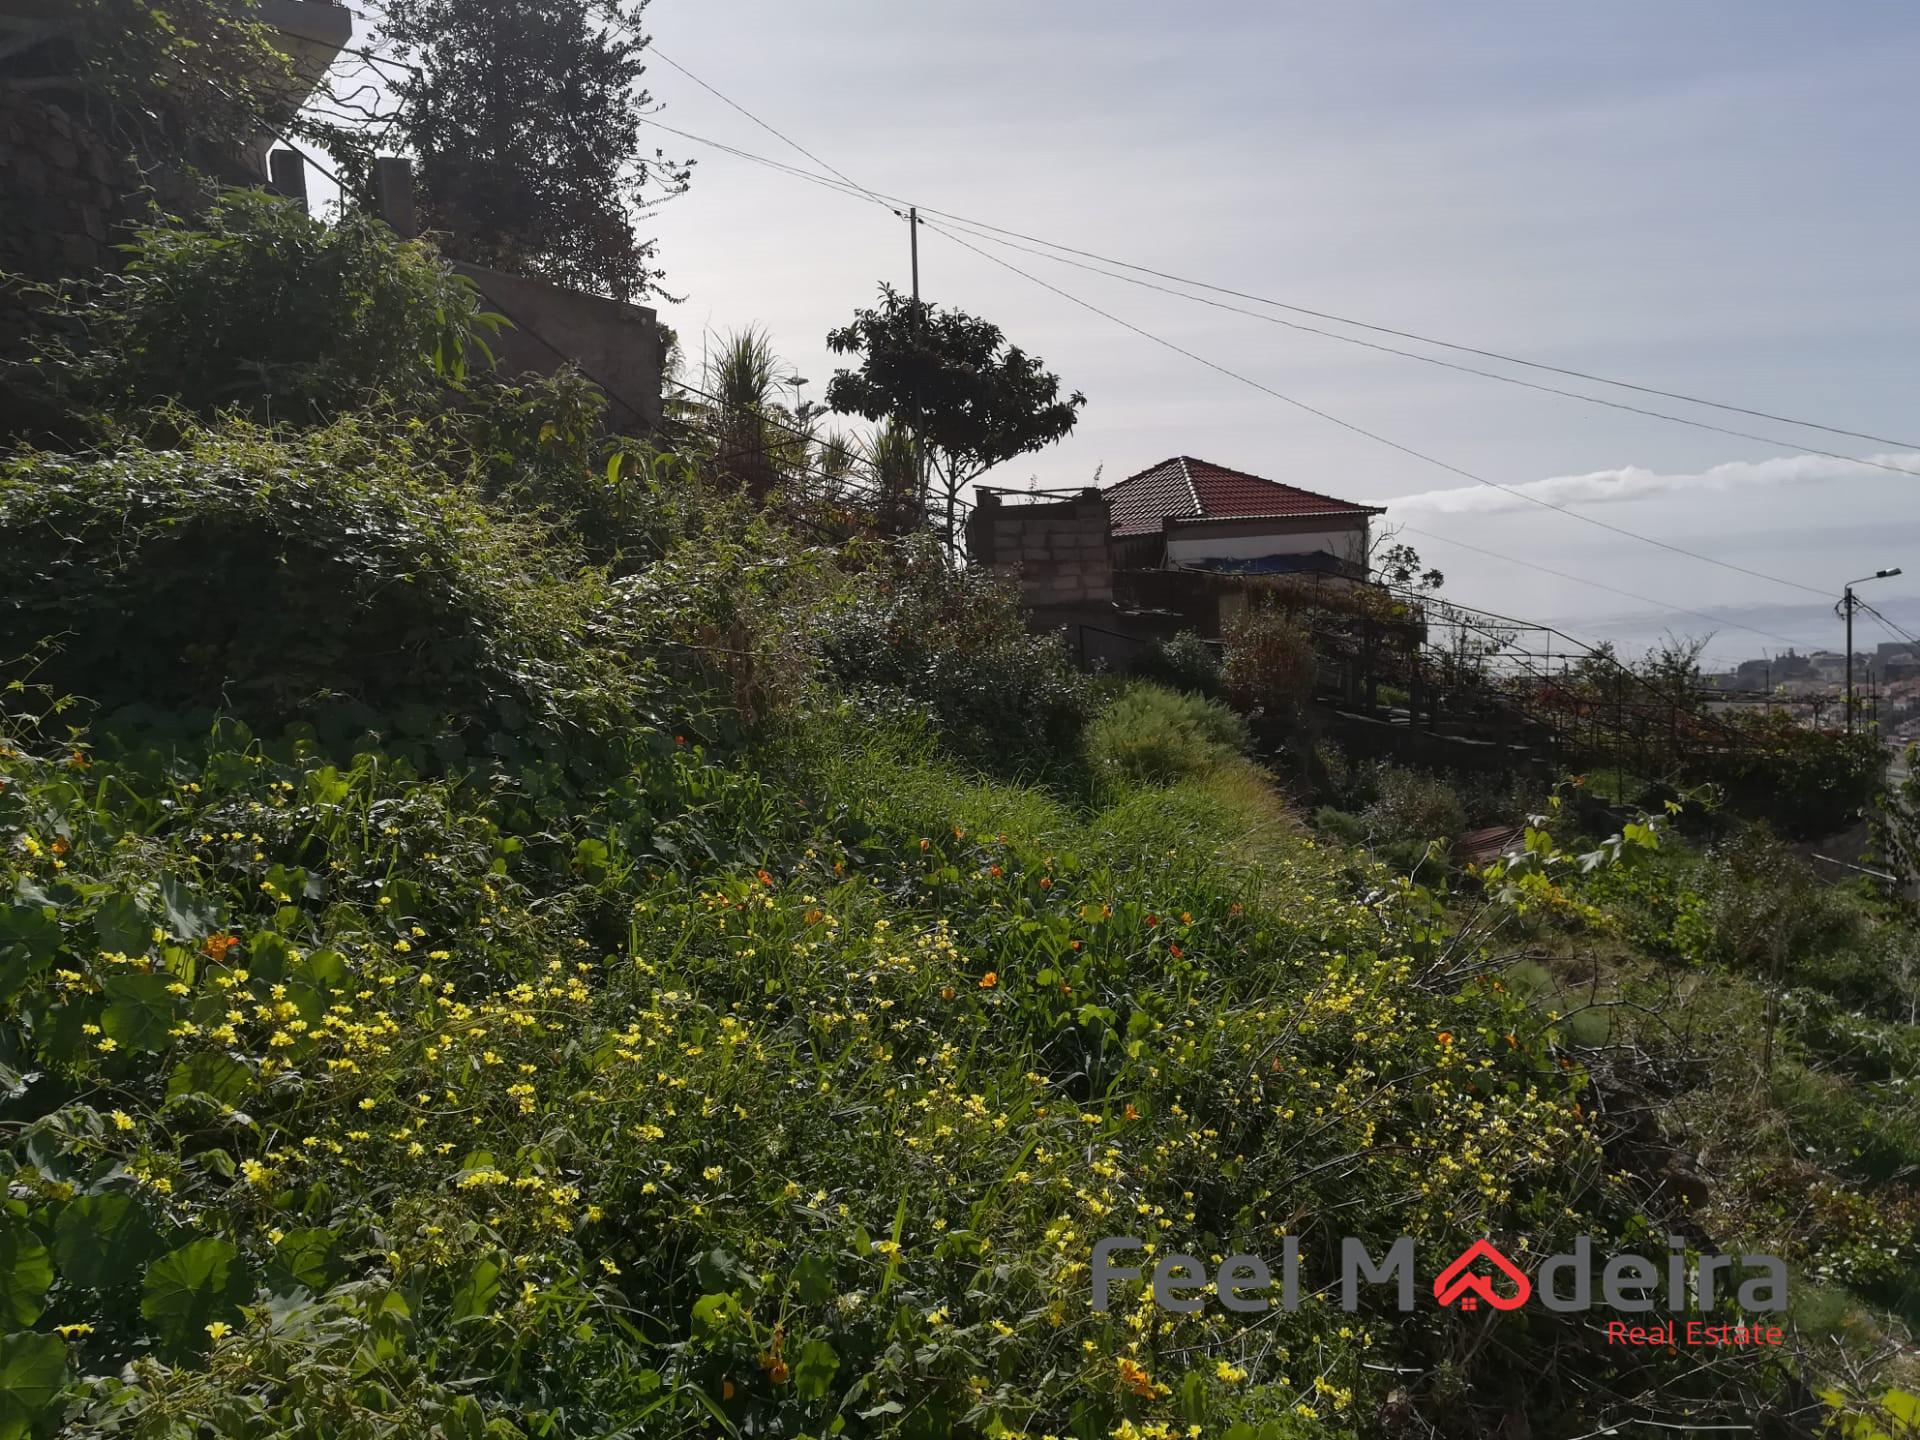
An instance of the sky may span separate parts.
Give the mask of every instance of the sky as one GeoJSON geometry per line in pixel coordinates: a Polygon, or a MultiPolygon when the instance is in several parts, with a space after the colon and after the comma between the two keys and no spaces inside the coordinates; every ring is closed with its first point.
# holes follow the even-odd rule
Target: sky
{"type": "MultiPolygon", "coordinates": [[[[1763,0],[1303,4],[1032,0],[654,0],[645,20],[659,51],[863,187],[1158,270],[1403,330],[1907,442],[1873,442],[1636,395],[1375,336],[1391,344],[1758,434],[1742,439],[1506,385],[1324,338],[972,240],[967,242],[1244,380],[1153,341],[929,229],[920,236],[923,294],[993,320],[1089,402],[1069,440],[1000,468],[988,483],[1061,487],[1113,480],[1182,453],[1351,499],[1385,504],[1458,600],[1641,649],[1664,634],[1708,635],[1715,661],[1841,644],[1833,603],[1845,581],[1896,565],[1910,572],[1861,591],[1896,625],[1920,634],[1920,474],[1920,416],[1920,197],[1912,160],[1920,123],[1920,8],[1900,0],[1819,7],[1763,0]],[[1464,478],[1457,470],[1724,563],[1720,566],[1635,540],[1464,478]],[[1612,587],[1599,589],[1494,557],[1498,554],[1612,587]],[[1273,390],[1380,438],[1370,438],[1267,393],[1273,390]],[[1878,459],[1878,470],[1809,452],[1878,459]]],[[[714,335],[761,324],[817,402],[834,370],[824,334],[909,273],[907,225],[886,209],[656,131],[648,143],[699,161],[691,191],[649,219],[676,303],[658,305],[694,359],[714,335]]],[[[647,76],[663,124],[807,168],[814,162],[659,59],[647,76]]],[[[1857,646],[1892,638],[1863,615],[1857,646]]]]}

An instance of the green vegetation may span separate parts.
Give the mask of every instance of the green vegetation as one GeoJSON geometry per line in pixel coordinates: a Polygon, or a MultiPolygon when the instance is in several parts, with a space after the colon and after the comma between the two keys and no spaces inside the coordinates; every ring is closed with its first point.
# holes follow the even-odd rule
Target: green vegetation
{"type": "Polygon", "coordinates": [[[1244,719],[1219,703],[1145,684],[1135,684],[1104,708],[1089,725],[1086,737],[1087,761],[1100,781],[1111,786],[1160,785],[1213,772],[1248,750],[1251,739],[1244,719]]]}
{"type": "Polygon", "coordinates": [[[263,420],[315,423],[382,396],[400,403],[424,401],[445,382],[460,380],[487,353],[486,338],[502,322],[482,310],[471,283],[447,270],[425,243],[398,241],[382,223],[353,212],[331,227],[309,218],[303,208],[259,192],[233,191],[192,224],[165,218],[136,232],[121,274],[75,287],[47,316],[58,328],[32,369],[69,414],[135,414],[155,406],[182,407],[201,416],[238,409],[263,420]]]}
{"type": "MultiPolygon", "coordinates": [[[[183,328],[145,381],[92,392],[85,450],[15,450],[0,472],[0,1103],[0,1436],[272,1437],[731,1435],[1236,1440],[1816,1425],[1844,1404],[1852,1434],[1888,1430],[1914,1378],[1886,1358],[1918,1313],[1913,926],[1886,901],[1818,885],[1765,833],[1707,834],[1697,803],[1621,820],[1569,789],[1509,858],[1472,870],[1436,848],[1513,797],[1384,768],[1349,773],[1325,834],[1308,834],[1250,759],[1246,722],[1200,694],[1077,675],[1056,638],[1029,635],[1011,591],[951,565],[934,537],[832,539],[755,504],[721,463],[603,432],[599,399],[575,377],[525,386],[445,373],[414,338],[369,355],[287,359],[256,313],[183,328]],[[1595,1251],[1776,1250],[1793,1264],[1791,1346],[1711,1356],[1598,1345],[1591,1315],[1393,1307],[1381,1288],[1349,1314],[1330,1295],[1345,1235],[1379,1253],[1414,1234],[1424,1269],[1484,1238],[1531,1258],[1591,1235],[1595,1251]],[[1259,1315],[1161,1310],[1134,1284],[1098,1313],[1088,1284],[1094,1242],[1125,1234],[1202,1257],[1300,1247],[1305,1303],[1259,1315]],[[199,389],[195,357],[257,350],[241,416],[199,389]]],[[[406,314],[443,276],[426,253],[363,233],[365,265],[279,268],[288,313],[406,314]]],[[[1310,685],[1314,651],[1281,608],[1260,607],[1228,638],[1224,692],[1282,719],[1310,685]]],[[[230,205],[235,267],[279,265],[298,229],[260,201],[230,205]]],[[[212,286],[205,230],[175,234],[194,286],[212,286]]]]}

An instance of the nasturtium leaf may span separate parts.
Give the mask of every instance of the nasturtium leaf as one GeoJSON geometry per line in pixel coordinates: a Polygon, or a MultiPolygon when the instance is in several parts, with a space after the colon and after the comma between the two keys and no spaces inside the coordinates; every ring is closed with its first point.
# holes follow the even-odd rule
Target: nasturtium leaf
{"type": "Polygon", "coordinates": [[[170,1099],[184,1095],[201,1094],[227,1105],[235,1105],[251,1091],[253,1083],[252,1073],[246,1065],[221,1052],[207,1051],[192,1055],[175,1067],[167,1079],[167,1094],[170,1099]]]}
{"type": "Polygon", "coordinates": [[[104,898],[95,915],[94,922],[99,947],[102,951],[137,956],[146,953],[152,944],[153,923],[137,899],[124,892],[116,892],[104,898]]]}
{"type": "Polygon", "coordinates": [[[726,1330],[740,1311],[739,1304],[730,1293],[713,1293],[704,1295],[692,1306],[692,1319],[695,1333],[704,1336],[711,1336],[726,1330]]]}
{"type": "Polygon", "coordinates": [[[268,1284],[278,1293],[286,1293],[301,1285],[316,1294],[324,1292],[339,1275],[334,1255],[338,1237],[326,1228],[302,1228],[287,1233],[275,1244],[275,1260],[268,1284]]]}
{"type": "Polygon", "coordinates": [[[831,1263],[819,1253],[811,1253],[802,1257],[793,1270],[792,1277],[798,1299],[805,1304],[815,1305],[825,1303],[833,1295],[833,1276],[831,1263]]]}
{"type": "Polygon", "coordinates": [[[323,994],[337,988],[347,988],[351,977],[346,961],[340,953],[331,949],[319,949],[311,952],[289,970],[289,976],[303,979],[323,994]]]}
{"type": "Polygon", "coordinates": [[[0,1336],[0,1440],[20,1440],[53,1418],[65,1381],[66,1347],[59,1337],[50,1334],[17,1333],[0,1336]]]}
{"type": "Polygon", "coordinates": [[[159,1246],[158,1236],[147,1213],[133,1195],[111,1192],[79,1197],[66,1206],[55,1223],[53,1256],[68,1283],[102,1291],[131,1282],[159,1246]]]}
{"type": "Polygon", "coordinates": [[[60,944],[61,930],[56,911],[52,907],[35,904],[14,903],[0,906],[0,1002],[4,1002],[22,989],[32,977],[51,964],[60,944]]]}
{"type": "Polygon", "coordinates": [[[102,988],[109,1002],[100,1022],[106,1035],[127,1050],[160,1051],[172,1043],[171,1031],[177,1022],[178,1002],[168,988],[174,981],[168,975],[155,973],[126,973],[107,976],[102,982],[102,988]]]}
{"type": "Polygon", "coordinates": [[[23,1327],[31,1324],[42,1314],[45,1296],[53,1281],[53,1266],[49,1252],[29,1223],[21,1216],[0,1211],[0,1325],[23,1327]]]}
{"type": "Polygon", "coordinates": [[[216,1321],[231,1322],[251,1293],[251,1280],[234,1246],[227,1241],[211,1237],[195,1241],[159,1259],[147,1270],[140,1313],[153,1325],[163,1348],[171,1354],[190,1353],[208,1344],[207,1326],[216,1321]]]}
{"type": "Polygon", "coordinates": [[[793,1365],[792,1376],[796,1393],[805,1399],[816,1400],[826,1398],[840,1364],[838,1354],[826,1340],[816,1339],[807,1342],[799,1348],[793,1365]]]}
{"type": "Polygon", "coordinates": [[[724,1249],[716,1248],[696,1256],[694,1268],[696,1277],[704,1291],[715,1292],[732,1289],[740,1273],[739,1260],[724,1249]]]}
{"type": "Polygon", "coordinates": [[[502,1287],[502,1269],[493,1259],[481,1259],[474,1264],[455,1287],[452,1305],[452,1319],[455,1323],[485,1315],[491,1303],[502,1287]]]}
{"type": "Polygon", "coordinates": [[[201,941],[213,932],[213,923],[220,916],[214,902],[174,876],[168,876],[159,883],[159,902],[168,933],[185,941],[201,941]]]}

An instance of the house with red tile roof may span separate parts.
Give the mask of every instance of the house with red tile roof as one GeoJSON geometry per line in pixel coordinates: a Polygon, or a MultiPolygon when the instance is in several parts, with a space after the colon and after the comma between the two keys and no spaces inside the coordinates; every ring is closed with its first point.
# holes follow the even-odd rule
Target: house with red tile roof
{"type": "Polygon", "coordinates": [[[1112,561],[1115,570],[1181,569],[1244,574],[1325,573],[1364,579],[1370,546],[1370,521],[1384,509],[1359,504],[1181,455],[1162,462],[1105,489],[1111,517],[1112,561]]]}

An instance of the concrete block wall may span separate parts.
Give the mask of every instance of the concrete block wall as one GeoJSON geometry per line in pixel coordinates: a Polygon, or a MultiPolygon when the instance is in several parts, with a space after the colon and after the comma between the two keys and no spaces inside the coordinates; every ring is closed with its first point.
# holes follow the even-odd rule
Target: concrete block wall
{"type": "Polygon", "coordinates": [[[0,90],[0,269],[41,281],[90,274],[111,266],[116,257],[114,228],[125,217],[122,206],[137,180],[109,145],[59,105],[0,90]]]}
{"type": "Polygon", "coordinates": [[[1018,580],[1023,605],[1037,609],[1091,604],[1108,606],[1113,598],[1113,576],[1110,549],[1110,510],[1104,494],[1092,488],[1066,501],[1007,504],[998,493],[983,492],[967,523],[968,558],[991,573],[1018,580]]]}

